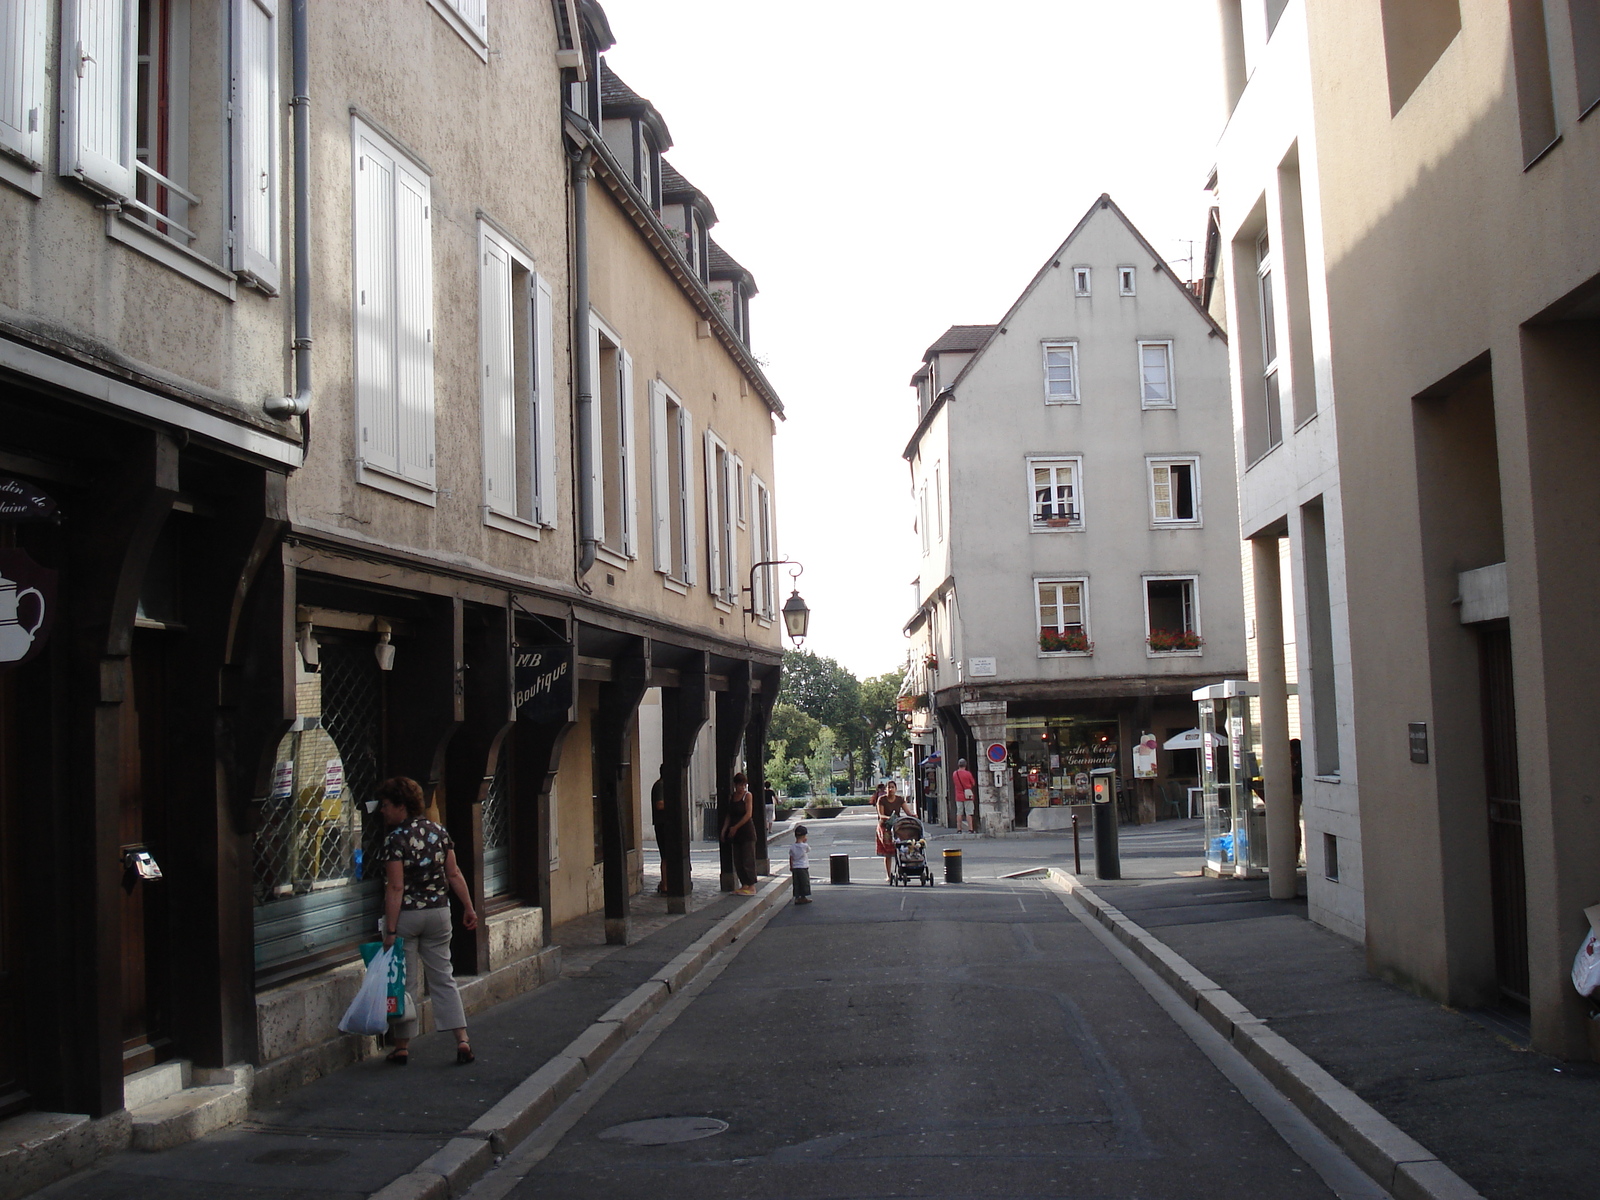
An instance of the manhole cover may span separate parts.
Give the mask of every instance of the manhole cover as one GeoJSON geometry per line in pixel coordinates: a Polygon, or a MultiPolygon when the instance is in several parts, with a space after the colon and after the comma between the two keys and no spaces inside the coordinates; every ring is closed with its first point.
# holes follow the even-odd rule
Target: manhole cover
{"type": "Polygon", "coordinates": [[[251,1163],[263,1165],[304,1166],[321,1166],[329,1164],[347,1155],[347,1151],[338,1149],[288,1148],[279,1148],[267,1151],[250,1159],[251,1163]]]}
{"type": "Polygon", "coordinates": [[[708,1117],[668,1117],[629,1122],[608,1128],[599,1134],[599,1139],[637,1146],[660,1145],[691,1141],[719,1134],[728,1128],[727,1122],[708,1117]]]}

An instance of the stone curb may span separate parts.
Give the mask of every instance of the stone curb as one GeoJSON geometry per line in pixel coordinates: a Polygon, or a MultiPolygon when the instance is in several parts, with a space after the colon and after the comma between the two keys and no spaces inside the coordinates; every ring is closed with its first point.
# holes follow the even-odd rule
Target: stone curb
{"type": "Polygon", "coordinates": [[[1069,873],[1051,866],[1046,876],[1085,903],[1092,915],[1239,1050],[1272,1084],[1396,1200],[1485,1200],[1482,1196],[1431,1153],[1248,1010],[1237,999],[1069,873]]]}
{"type": "Polygon", "coordinates": [[[760,917],[783,902],[792,884],[787,874],[767,882],[754,899],[724,919],[601,1016],[581,1034],[431,1157],[373,1194],[369,1200],[445,1200],[463,1195],[495,1162],[528,1137],[566,1099],[599,1070],[669,999],[695,979],[718,953],[744,933],[760,917]]]}

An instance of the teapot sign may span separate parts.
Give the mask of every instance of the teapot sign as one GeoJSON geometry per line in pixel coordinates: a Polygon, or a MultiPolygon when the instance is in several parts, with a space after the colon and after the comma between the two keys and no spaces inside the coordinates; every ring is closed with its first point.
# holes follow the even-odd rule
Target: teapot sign
{"type": "Polygon", "coordinates": [[[48,641],[55,615],[56,572],[40,566],[22,549],[0,549],[0,670],[27,662],[37,655],[48,641]]]}

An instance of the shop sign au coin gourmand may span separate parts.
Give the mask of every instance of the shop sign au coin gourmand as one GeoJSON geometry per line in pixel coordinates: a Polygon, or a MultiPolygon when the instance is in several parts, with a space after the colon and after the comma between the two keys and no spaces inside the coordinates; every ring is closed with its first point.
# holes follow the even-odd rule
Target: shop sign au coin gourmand
{"type": "MultiPolygon", "coordinates": [[[[0,670],[25,663],[42,651],[51,633],[55,615],[56,572],[35,562],[25,550],[0,548],[0,670]]],[[[0,476],[0,522],[15,524],[57,520],[58,506],[51,497],[22,480],[0,476]]]]}

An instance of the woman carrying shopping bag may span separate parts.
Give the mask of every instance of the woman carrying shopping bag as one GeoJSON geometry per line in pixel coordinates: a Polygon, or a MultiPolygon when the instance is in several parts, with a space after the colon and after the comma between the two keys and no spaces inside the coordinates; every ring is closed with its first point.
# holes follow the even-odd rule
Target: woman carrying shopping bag
{"type": "MultiPolygon", "coordinates": [[[[479,924],[466,882],[457,865],[452,839],[441,826],[423,816],[424,800],[420,785],[408,777],[393,777],[377,787],[380,812],[389,829],[380,856],[386,872],[384,948],[392,946],[398,934],[425,971],[428,993],[433,999],[436,1026],[455,1033],[458,1065],[475,1061],[468,1039],[463,1006],[453,974],[450,953],[452,926],[448,897],[452,889],[462,903],[462,925],[469,931],[479,924]]],[[[405,1015],[391,1024],[394,1048],[386,1060],[401,1067],[409,1062],[409,1041],[417,1034],[419,1013],[410,1004],[405,1015]]]]}

